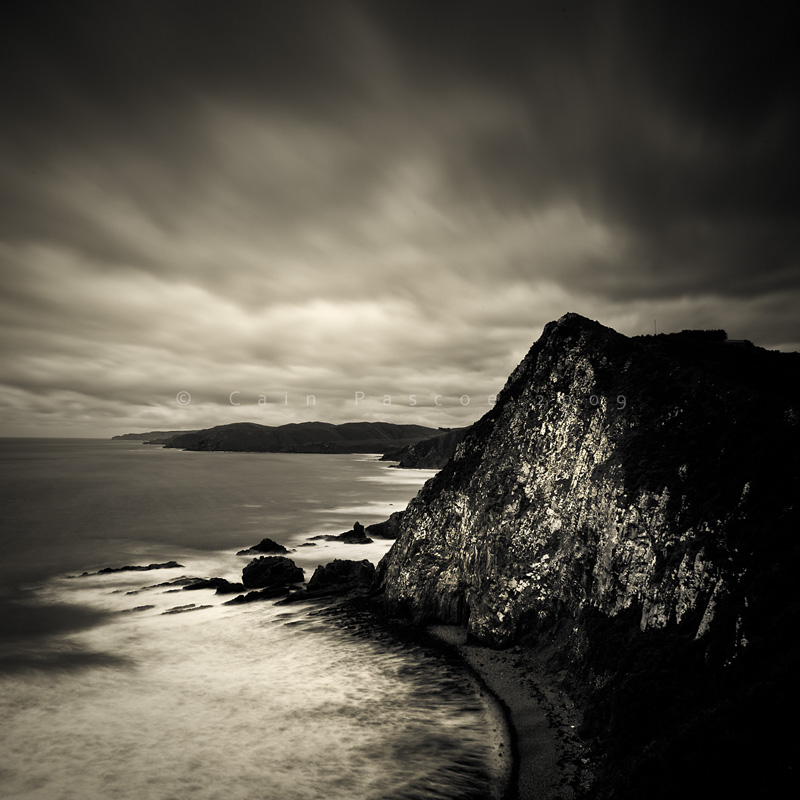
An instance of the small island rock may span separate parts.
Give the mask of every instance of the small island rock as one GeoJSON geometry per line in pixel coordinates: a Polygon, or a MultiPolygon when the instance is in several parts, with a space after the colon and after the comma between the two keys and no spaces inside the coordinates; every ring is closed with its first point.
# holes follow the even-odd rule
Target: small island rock
{"type": "Polygon", "coordinates": [[[325,565],[318,566],[308,584],[308,591],[316,591],[322,589],[336,588],[344,586],[371,585],[375,574],[375,566],[366,559],[360,561],[336,559],[325,565]]]}
{"type": "Polygon", "coordinates": [[[275,553],[284,554],[289,552],[287,548],[280,544],[269,538],[264,538],[257,544],[247,549],[241,550],[237,552],[237,555],[248,555],[256,553],[275,553]]]}
{"type": "Polygon", "coordinates": [[[304,581],[304,572],[302,568],[297,567],[292,560],[283,556],[263,556],[250,562],[242,571],[242,582],[246,588],[256,589],[273,587],[300,582],[304,581]]]}

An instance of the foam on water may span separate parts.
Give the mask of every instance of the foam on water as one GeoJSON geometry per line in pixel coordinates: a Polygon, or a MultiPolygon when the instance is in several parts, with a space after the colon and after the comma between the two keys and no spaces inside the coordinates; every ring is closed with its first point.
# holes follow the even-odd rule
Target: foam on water
{"type": "Polygon", "coordinates": [[[138,446],[70,443],[52,448],[39,443],[9,460],[5,480],[15,501],[6,518],[5,546],[17,573],[32,575],[23,605],[15,594],[9,607],[22,621],[0,641],[0,796],[15,800],[176,799],[276,800],[489,797],[508,761],[498,759],[490,729],[502,727],[495,708],[462,671],[418,646],[353,634],[309,604],[224,606],[229,596],[159,585],[183,577],[224,577],[235,582],[252,556],[234,555],[268,535],[294,550],[290,555],[309,578],[317,565],[339,558],[379,560],[392,542],[357,545],[318,541],[315,547],[300,547],[310,535],[347,531],[357,517],[365,526],[399,509],[429,474],[389,469],[370,458],[182,453],[138,446]],[[175,559],[183,568],[72,577],[47,577],[55,560],[79,571],[175,559]],[[46,572],[30,559],[49,556],[46,572]],[[146,456],[148,469],[139,469],[133,456],[146,456]]]}
{"type": "Polygon", "coordinates": [[[221,563],[206,554],[204,560],[187,564],[187,568],[54,579],[36,593],[41,601],[85,604],[111,614],[104,624],[48,641],[55,655],[80,652],[94,657],[90,667],[23,671],[0,679],[3,719],[0,746],[5,754],[2,776],[4,796],[25,800],[37,798],[194,798],[317,798],[463,797],[488,790],[493,762],[486,736],[487,708],[457,675],[440,663],[429,663],[413,648],[346,635],[309,606],[227,606],[210,590],[176,591],[153,585],[197,572],[220,573],[240,562],[225,554],[221,563]],[[162,613],[191,603],[200,608],[189,613],[162,613]]]}

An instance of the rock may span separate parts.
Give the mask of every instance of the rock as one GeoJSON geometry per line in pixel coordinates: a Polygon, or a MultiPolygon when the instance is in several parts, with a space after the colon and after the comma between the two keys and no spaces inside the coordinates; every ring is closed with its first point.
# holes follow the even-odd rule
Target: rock
{"type": "Polygon", "coordinates": [[[199,610],[213,607],[208,605],[186,604],[186,605],[177,606],[162,612],[162,615],[171,615],[199,610]]]}
{"type": "Polygon", "coordinates": [[[241,586],[241,584],[232,584],[226,579],[218,577],[204,579],[199,579],[183,587],[183,591],[188,591],[200,589],[216,589],[217,593],[224,594],[232,586],[241,586]]]}
{"type": "Polygon", "coordinates": [[[387,520],[367,526],[365,533],[366,536],[382,539],[396,539],[399,534],[403,511],[398,511],[391,514],[387,520]]]}
{"type": "Polygon", "coordinates": [[[724,341],[691,333],[629,338],[573,313],[550,325],[510,377],[495,406],[475,424],[448,464],[420,490],[399,521],[400,535],[381,565],[391,605],[411,609],[412,615],[468,625],[471,638],[497,647],[556,623],[563,613],[579,617],[588,606],[611,618],[636,604],[641,631],[660,629],[695,612],[702,617],[718,582],[730,585],[748,565],[725,541],[741,514],[753,514],[760,530],[784,528],[777,505],[759,505],[757,487],[787,486],[798,477],[776,465],[797,460],[785,447],[798,434],[784,421],[800,371],[794,354],[725,346],[724,341]]]}
{"type": "Polygon", "coordinates": [[[458,446],[468,433],[469,428],[460,428],[451,430],[438,436],[432,437],[385,454],[380,460],[398,462],[395,466],[402,468],[429,469],[441,469],[454,454],[458,446]]]}
{"type": "Polygon", "coordinates": [[[569,684],[587,704],[585,733],[605,756],[593,798],[679,797],[689,785],[692,796],[772,796],[758,782],[790,773],[786,755],[800,748],[797,732],[788,743],[778,719],[794,717],[800,704],[796,673],[800,650],[800,605],[797,601],[797,564],[800,559],[800,427],[796,424],[800,381],[800,354],[726,345],[724,338],[690,332],[628,337],[573,313],[549,324],[510,377],[492,409],[475,423],[442,470],[424,485],[402,516],[398,538],[377,569],[389,611],[419,622],[434,621],[466,626],[471,640],[498,648],[527,643],[556,669],[567,669],[569,684]],[[741,768],[743,755],[759,768],[749,773],[741,768]]]}
{"type": "Polygon", "coordinates": [[[363,526],[360,531],[355,530],[346,532],[334,538],[336,540],[348,544],[367,544],[372,543],[373,540],[365,535],[363,526]]]}
{"type": "Polygon", "coordinates": [[[351,544],[367,544],[372,542],[373,540],[367,536],[363,525],[356,521],[352,530],[344,532],[338,535],[318,535],[310,538],[311,541],[316,540],[320,540],[336,542],[336,541],[351,544]]]}
{"type": "Polygon", "coordinates": [[[224,602],[223,605],[236,605],[267,600],[288,595],[291,587],[284,586],[265,588],[257,591],[253,591],[243,594],[224,602]]]}
{"type": "Polygon", "coordinates": [[[325,565],[318,566],[309,581],[307,587],[309,592],[318,590],[344,586],[370,586],[375,576],[375,566],[366,559],[360,561],[336,559],[325,565]]]}
{"type": "Polygon", "coordinates": [[[374,584],[375,568],[368,560],[357,561],[336,559],[326,565],[318,566],[311,578],[305,591],[298,591],[279,601],[275,605],[281,605],[321,598],[343,595],[356,590],[370,589],[374,584]]]}
{"type": "Polygon", "coordinates": [[[184,576],[173,580],[163,582],[145,587],[143,588],[148,589],[165,587],[186,586],[194,584],[205,579],[184,576]]]}
{"type": "Polygon", "coordinates": [[[176,587],[190,587],[196,584],[202,583],[205,579],[184,576],[173,580],[146,586],[136,590],[127,591],[125,595],[135,595],[145,591],[158,588],[173,587],[167,591],[180,591],[176,587]]]}
{"type": "Polygon", "coordinates": [[[304,571],[300,568],[290,559],[283,556],[263,556],[250,562],[242,571],[242,582],[246,588],[268,588],[300,582],[304,581],[304,571]]]}
{"type": "Polygon", "coordinates": [[[121,572],[134,571],[146,571],[160,569],[183,568],[182,565],[174,561],[160,563],[154,563],[144,566],[126,566],[114,568],[108,567],[101,569],[95,573],[90,573],[86,572],[82,573],[81,577],[92,574],[101,575],[121,572]]]}
{"type": "Polygon", "coordinates": [[[231,594],[241,592],[246,588],[242,582],[231,582],[225,581],[225,582],[217,586],[215,594],[220,595],[231,594]]]}
{"type": "Polygon", "coordinates": [[[257,544],[247,549],[238,551],[236,555],[248,555],[256,553],[276,553],[283,554],[289,552],[286,547],[268,538],[264,538],[257,544]]]}

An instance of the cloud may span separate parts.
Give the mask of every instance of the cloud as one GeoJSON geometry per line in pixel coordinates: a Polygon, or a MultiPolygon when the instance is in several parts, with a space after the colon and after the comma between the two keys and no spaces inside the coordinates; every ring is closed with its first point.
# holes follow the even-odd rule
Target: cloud
{"type": "Polygon", "coordinates": [[[418,3],[124,3],[107,4],[28,4],[13,11],[0,49],[7,122],[0,133],[0,315],[5,432],[115,433],[126,429],[193,427],[247,418],[274,424],[301,419],[381,418],[443,425],[469,422],[485,410],[458,398],[495,393],[548,320],[574,310],[631,334],[688,327],[719,327],[767,346],[798,347],[798,236],[796,58],[781,11],[715,14],[630,3],[460,5],[456,15],[444,4],[418,3]],[[174,403],[178,390],[192,393],[189,407],[174,403]],[[254,401],[231,406],[232,390],[254,401]],[[356,390],[371,398],[355,409],[356,390]],[[431,399],[440,393],[449,400],[441,409],[431,399]]]}

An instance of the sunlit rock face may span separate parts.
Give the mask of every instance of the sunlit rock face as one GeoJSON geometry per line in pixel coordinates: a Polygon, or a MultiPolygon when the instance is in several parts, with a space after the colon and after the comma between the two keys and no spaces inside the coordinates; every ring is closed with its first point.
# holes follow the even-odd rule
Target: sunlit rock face
{"type": "Polygon", "coordinates": [[[770,564],[778,562],[797,521],[798,455],[798,355],[766,351],[747,343],[728,343],[722,330],[629,338],[573,313],[545,326],[543,334],[509,378],[494,408],[475,424],[448,464],[424,487],[402,517],[400,536],[379,567],[389,606],[416,619],[466,624],[473,639],[498,647],[534,639],[557,626],[566,631],[567,647],[576,657],[587,650],[587,619],[624,617],[642,633],[679,625],[698,641],[718,633],[726,658],[733,658],[747,642],[753,608],[770,564]]]}

